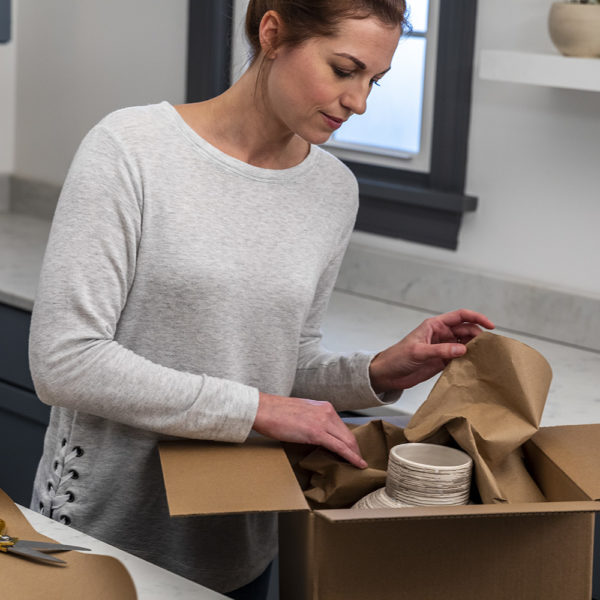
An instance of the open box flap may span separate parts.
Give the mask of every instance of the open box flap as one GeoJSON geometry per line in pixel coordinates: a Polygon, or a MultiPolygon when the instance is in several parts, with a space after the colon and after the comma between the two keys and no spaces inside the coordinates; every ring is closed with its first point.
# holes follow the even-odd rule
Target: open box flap
{"type": "Polygon", "coordinates": [[[567,474],[573,483],[588,497],[592,499],[600,500],[600,425],[588,425],[562,426],[541,428],[530,440],[562,471],[567,474]]]}
{"type": "Polygon", "coordinates": [[[563,513],[586,513],[600,511],[600,502],[586,501],[578,502],[553,502],[510,504],[488,504],[449,506],[420,506],[410,507],[360,510],[354,509],[318,510],[314,513],[332,523],[371,521],[369,520],[414,520],[431,519],[519,515],[532,515],[530,516],[563,513]]]}
{"type": "Polygon", "coordinates": [[[251,437],[243,444],[233,444],[190,440],[159,443],[159,451],[170,515],[177,516],[306,510],[308,506],[300,489],[285,453],[278,442],[263,437],[251,437]]]}

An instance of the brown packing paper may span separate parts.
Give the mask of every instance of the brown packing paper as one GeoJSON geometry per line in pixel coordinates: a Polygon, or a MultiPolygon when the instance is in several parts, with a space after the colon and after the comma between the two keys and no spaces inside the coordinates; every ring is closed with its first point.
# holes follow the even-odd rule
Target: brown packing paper
{"type": "Polygon", "coordinates": [[[369,493],[385,485],[388,454],[391,447],[399,443],[423,441],[460,447],[473,458],[476,487],[483,503],[524,502],[544,502],[545,498],[524,466],[520,447],[538,430],[552,375],[548,363],[537,351],[513,339],[485,332],[469,343],[467,354],[452,361],[444,371],[428,397],[404,430],[385,422],[373,421],[354,430],[361,452],[370,467],[361,471],[323,448],[315,449],[299,462],[299,470],[296,466],[297,478],[302,482],[305,495],[313,508],[337,508],[348,507],[369,493]]]}
{"type": "Polygon", "coordinates": [[[352,429],[357,441],[362,455],[368,463],[368,467],[362,470],[357,468],[323,448],[317,448],[299,462],[300,472],[309,473],[309,485],[304,494],[313,508],[340,508],[349,506],[367,494],[385,485],[388,458],[390,449],[395,445],[407,442],[402,429],[378,419],[352,429]]]}
{"type": "Polygon", "coordinates": [[[538,430],[552,376],[551,369],[547,362],[537,351],[513,339],[485,332],[470,341],[466,355],[452,361],[443,372],[427,399],[415,414],[404,432],[409,442],[429,441],[430,436],[445,431],[474,459],[476,483],[483,503],[520,502],[537,502],[546,500],[524,466],[520,447],[538,430]]]}
{"type": "MultiPolygon", "coordinates": [[[[67,551],[57,555],[68,563],[64,566],[47,564],[30,560],[8,553],[0,553],[0,597],[7,598],[34,600],[135,600],[137,596],[133,582],[127,570],[117,559],[107,556],[85,554],[77,551],[67,551]]],[[[21,512],[7,495],[0,489],[0,517],[7,523],[7,533],[12,536],[35,541],[54,541],[36,532],[21,512]]]]}

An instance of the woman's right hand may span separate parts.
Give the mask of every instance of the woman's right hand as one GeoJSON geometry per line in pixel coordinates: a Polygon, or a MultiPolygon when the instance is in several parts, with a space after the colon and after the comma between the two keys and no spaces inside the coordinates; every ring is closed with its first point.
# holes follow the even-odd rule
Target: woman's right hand
{"type": "Polygon", "coordinates": [[[318,445],[322,446],[338,454],[358,468],[366,468],[367,464],[361,456],[359,448],[354,436],[338,415],[332,405],[328,402],[289,397],[278,396],[260,393],[258,411],[254,422],[253,429],[262,435],[282,441],[318,445]]]}

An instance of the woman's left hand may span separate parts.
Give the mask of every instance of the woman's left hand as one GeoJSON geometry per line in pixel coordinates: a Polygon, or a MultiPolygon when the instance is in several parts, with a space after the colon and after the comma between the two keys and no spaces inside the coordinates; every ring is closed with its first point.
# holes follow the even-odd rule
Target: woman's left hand
{"type": "Polygon", "coordinates": [[[487,317],[474,311],[461,309],[427,319],[413,331],[399,342],[376,355],[372,361],[369,369],[372,388],[378,393],[409,388],[428,379],[443,370],[450,360],[466,353],[466,343],[482,332],[481,328],[494,329],[494,325],[487,317]]]}

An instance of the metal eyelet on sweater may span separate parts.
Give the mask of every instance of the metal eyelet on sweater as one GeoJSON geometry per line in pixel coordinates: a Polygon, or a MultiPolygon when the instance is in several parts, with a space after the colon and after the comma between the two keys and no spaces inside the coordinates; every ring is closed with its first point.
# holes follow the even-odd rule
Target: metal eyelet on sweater
{"type": "Polygon", "coordinates": [[[75,498],[75,496],[71,491],[67,491],[66,493],[68,497],[67,502],[74,502],[75,498]]]}
{"type": "Polygon", "coordinates": [[[39,505],[39,510],[42,511],[44,510],[44,506],[43,502],[40,502],[39,505]]]}
{"type": "Polygon", "coordinates": [[[72,469],[71,468],[68,472],[71,476],[71,478],[75,480],[79,478],[79,473],[76,471],[72,469]]]}
{"type": "Polygon", "coordinates": [[[63,524],[67,525],[67,526],[71,524],[71,518],[66,515],[62,515],[59,519],[63,524]]]}
{"type": "Polygon", "coordinates": [[[81,457],[84,453],[83,449],[79,446],[77,446],[73,448],[73,451],[75,451],[77,457],[81,457]]]}
{"type": "Polygon", "coordinates": [[[61,446],[63,447],[66,446],[67,442],[67,441],[64,437],[61,442],[61,446]]]}
{"type": "Polygon", "coordinates": [[[53,487],[52,483],[50,482],[48,482],[47,485],[47,489],[48,491],[52,491],[53,487]]]}

